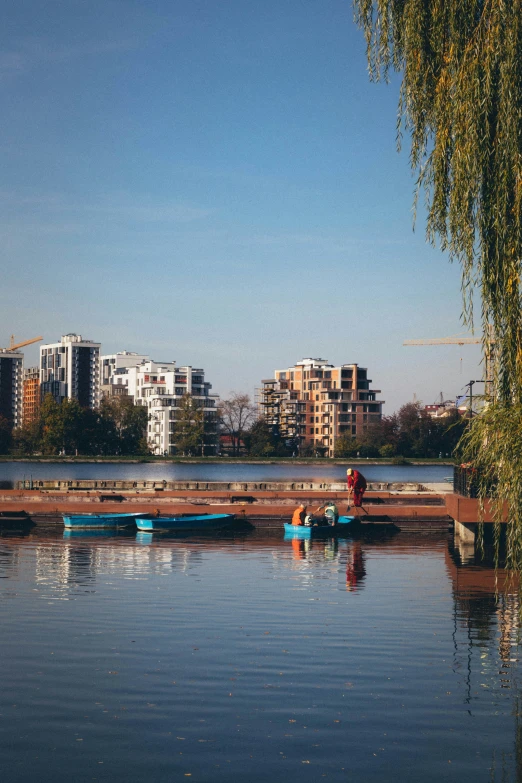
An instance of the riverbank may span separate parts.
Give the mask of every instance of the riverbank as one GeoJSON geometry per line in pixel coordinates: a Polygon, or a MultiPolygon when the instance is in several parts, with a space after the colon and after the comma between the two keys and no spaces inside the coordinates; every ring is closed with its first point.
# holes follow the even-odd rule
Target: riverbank
{"type": "Polygon", "coordinates": [[[371,465],[378,466],[413,465],[431,465],[452,466],[456,463],[452,459],[426,458],[408,458],[403,460],[378,458],[257,458],[247,457],[243,458],[227,457],[182,457],[146,456],[106,456],[26,456],[0,455],[0,464],[12,462],[21,463],[80,464],[188,464],[221,465],[230,464],[243,465],[303,465],[314,466],[337,465],[354,465],[358,466],[371,465]]]}

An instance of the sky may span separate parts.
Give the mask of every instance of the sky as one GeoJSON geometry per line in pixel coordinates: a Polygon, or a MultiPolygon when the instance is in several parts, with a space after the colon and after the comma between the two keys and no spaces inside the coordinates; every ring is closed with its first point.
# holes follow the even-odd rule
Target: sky
{"type": "MultiPolygon", "coordinates": [[[[0,95],[3,108],[0,135],[0,345],[41,335],[50,344],[71,331],[102,343],[102,353],[137,351],[158,360],[203,367],[215,393],[225,397],[232,391],[254,393],[262,380],[306,357],[320,357],[334,364],[357,363],[367,368],[388,414],[413,398],[427,403],[460,395],[467,381],[482,378],[479,346],[403,347],[404,339],[446,337],[467,332],[461,321],[460,269],[426,242],[422,207],[413,228],[414,175],[410,172],[407,143],[399,154],[396,145],[397,77],[387,84],[369,82],[363,33],[355,26],[350,0],[89,0],[4,0],[0,52],[0,95]]],[[[25,366],[37,364],[38,345],[25,349],[25,366]]]]}

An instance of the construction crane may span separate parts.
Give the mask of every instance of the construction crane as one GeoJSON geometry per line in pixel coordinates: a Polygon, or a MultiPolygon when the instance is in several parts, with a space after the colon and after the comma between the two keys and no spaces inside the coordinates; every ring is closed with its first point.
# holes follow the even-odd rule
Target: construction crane
{"type": "MultiPolygon", "coordinates": [[[[456,335],[451,337],[441,338],[416,339],[403,341],[403,345],[407,346],[428,345],[442,345],[455,344],[459,345],[474,344],[479,344],[483,342],[483,337],[469,337],[456,335]]],[[[495,342],[493,335],[493,329],[489,326],[490,336],[487,342],[488,346],[487,352],[485,358],[485,383],[490,385],[491,390],[493,382],[493,354],[495,342]]]]}
{"type": "Polygon", "coordinates": [[[15,343],[14,339],[14,335],[11,335],[9,347],[4,349],[0,349],[4,351],[15,351],[23,347],[43,340],[43,336],[39,336],[34,338],[17,343],[15,343]]]}
{"type": "Polygon", "coordinates": [[[472,344],[478,344],[482,342],[482,337],[462,337],[458,336],[443,338],[420,339],[406,340],[402,344],[406,346],[421,345],[457,344],[459,345],[472,344]]]}

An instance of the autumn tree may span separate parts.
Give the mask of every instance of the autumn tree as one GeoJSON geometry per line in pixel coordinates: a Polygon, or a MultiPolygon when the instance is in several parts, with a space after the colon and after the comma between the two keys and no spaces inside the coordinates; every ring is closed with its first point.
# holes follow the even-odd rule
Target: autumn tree
{"type": "Polygon", "coordinates": [[[229,443],[232,456],[239,456],[244,435],[256,418],[256,408],[247,394],[234,393],[230,395],[229,399],[221,401],[218,411],[220,423],[221,433],[229,443]]]}
{"type": "Polygon", "coordinates": [[[394,69],[403,73],[399,105],[399,139],[405,131],[411,140],[411,164],[426,195],[428,240],[439,243],[462,268],[463,311],[466,324],[473,326],[472,299],[475,288],[479,289],[485,360],[490,360],[490,338],[494,336],[495,350],[491,368],[492,381],[486,391],[488,405],[473,422],[462,443],[464,459],[473,463],[483,501],[490,486],[497,486],[494,501],[495,519],[508,522],[508,565],[522,567],[522,450],[520,446],[522,427],[522,314],[520,264],[522,257],[522,0],[495,2],[481,0],[354,0],[357,20],[365,32],[371,77],[377,79],[394,69]]]}

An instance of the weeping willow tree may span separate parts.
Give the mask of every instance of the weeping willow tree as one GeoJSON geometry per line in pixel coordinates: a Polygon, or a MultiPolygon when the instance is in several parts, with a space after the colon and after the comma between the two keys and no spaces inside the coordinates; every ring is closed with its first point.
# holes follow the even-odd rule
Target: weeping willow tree
{"type": "Polygon", "coordinates": [[[356,20],[365,32],[371,78],[387,78],[391,69],[402,73],[398,118],[399,140],[405,132],[411,140],[410,166],[418,173],[418,188],[425,191],[427,210],[427,236],[461,265],[464,321],[473,328],[473,293],[480,293],[484,356],[490,366],[491,382],[486,386],[487,406],[472,423],[461,444],[463,459],[471,464],[478,481],[482,508],[488,495],[492,497],[495,522],[508,521],[508,565],[522,569],[522,353],[520,264],[522,257],[522,0],[354,0],[356,20]],[[492,333],[495,341],[492,362],[490,353],[492,333]]]}

